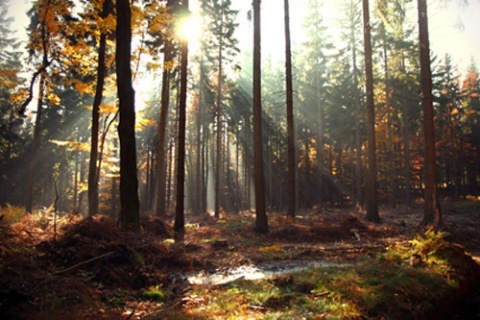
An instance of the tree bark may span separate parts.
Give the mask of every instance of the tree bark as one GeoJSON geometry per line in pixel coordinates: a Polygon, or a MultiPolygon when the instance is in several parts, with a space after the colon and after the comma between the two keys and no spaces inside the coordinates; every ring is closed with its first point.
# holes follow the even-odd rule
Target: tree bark
{"type": "Polygon", "coordinates": [[[441,227],[443,223],[442,219],[442,215],[438,198],[436,170],[435,130],[434,121],[433,99],[432,90],[432,80],[430,60],[430,53],[428,23],[427,6],[426,0],[418,0],[418,14],[419,34],[420,54],[421,76],[422,98],[423,118],[424,124],[425,166],[424,214],[422,224],[423,226],[433,224],[437,227],[441,227]]]}
{"type": "Polygon", "coordinates": [[[218,59],[219,63],[217,84],[217,112],[216,116],[217,128],[216,151],[215,186],[214,213],[215,218],[219,219],[220,215],[220,203],[223,197],[223,188],[221,185],[221,180],[223,176],[222,145],[222,83],[223,61],[223,38],[222,40],[223,32],[222,30],[223,26],[223,9],[220,15],[220,35],[218,53],[218,59]]]}
{"type": "Polygon", "coordinates": [[[26,212],[31,213],[33,208],[33,199],[35,179],[35,175],[37,167],[38,157],[38,153],[40,148],[41,138],[41,126],[43,106],[43,101],[47,79],[47,67],[52,63],[48,59],[48,50],[49,46],[48,41],[48,33],[45,20],[49,9],[50,9],[50,3],[48,0],[46,4],[47,7],[41,22],[41,39],[43,55],[42,61],[42,65],[34,76],[30,88],[30,92],[29,99],[27,99],[21,108],[21,112],[22,114],[32,97],[32,90],[33,82],[37,75],[40,74],[39,89],[39,93],[37,105],[37,112],[35,122],[33,141],[32,153],[29,165],[29,169],[27,182],[26,199],[26,212]]]}
{"type": "Polygon", "coordinates": [[[366,99],[367,121],[368,158],[368,166],[367,207],[366,220],[373,222],[380,222],[380,218],[378,213],[377,194],[377,174],[376,153],[375,126],[374,93],[373,90],[373,74],[372,59],[371,36],[371,30],[369,10],[369,0],[363,0],[364,37],[365,57],[366,87],[366,99]]]}
{"type": "MultiPolygon", "coordinates": [[[[184,208],[185,184],[185,156],[186,112],[187,85],[188,67],[188,40],[186,37],[182,39],[180,84],[179,111],[178,136],[177,149],[178,147],[177,160],[177,184],[176,203],[174,229],[176,239],[183,239],[185,229],[184,208]]],[[[188,0],[184,0],[183,5],[183,14],[187,14],[189,9],[189,4],[188,0]]]]}
{"type": "Polygon", "coordinates": [[[138,180],[137,173],[135,132],[135,93],[132,84],[132,75],[130,63],[131,59],[131,40],[132,36],[131,27],[131,10],[129,0],[117,0],[116,4],[117,14],[117,20],[116,33],[117,37],[116,48],[116,66],[120,121],[119,122],[118,131],[120,142],[120,201],[121,205],[120,216],[120,221],[122,230],[127,231],[141,232],[139,212],[138,180]]]}
{"type": "Polygon", "coordinates": [[[286,61],[285,65],[286,71],[286,96],[287,118],[287,135],[288,133],[287,141],[288,145],[287,149],[288,155],[288,183],[287,216],[293,218],[295,217],[296,205],[296,187],[295,152],[294,122],[293,105],[293,91],[292,68],[291,50],[290,31],[289,0],[284,0],[285,20],[285,39],[286,61]]]}
{"type": "Polygon", "coordinates": [[[162,79],[161,106],[160,114],[159,133],[158,159],[157,162],[157,188],[156,211],[157,216],[166,217],[166,171],[166,140],[167,124],[168,110],[170,98],[170,72],[169,65],[174,55],[171,52],[171,44],[169,40],[166,40],[164,47],[164,63],[162,79]]]}
{"type": "Polygon", "coordinates": [[[36,172],[38,159],[38,155],[40,147],[41,139],[41,123],[43,111],[43,98],[45,89],[46,77],[45,71],[41,73],[39,88],[39,94],[37,104],[37,108],[34,131],[32,152],[29,164],[28,178],[27,182],[26,199],[26,212],[32,213],[33,207],[33,198],[36,172]]]}
{"type": "MultiPolygon", "coordinates": [[[[98,214],[98,185],[99,177],[97,174],[98,152],[99,128],[99,120],[100,106],[102,102],[106,71],[105,61],[106,53],[106,44],[107,36],[105,32],[101,32],[98,51],[97,74],[97,82],[92,111],[91,140],[91,144],[89,165],[88,184],[89,215],[90,217],[98,214]]],[[[112,8],[112,4],[111,0],[108,0],[103,3],[101,17],[106,18],[110,13],[112,8]]]]}
{"type": "Polygon", "coordinates": [[[263,138],[262,131],[261,80],[261,52],[260,7],[260,0],[253,0],[254,31],[253,81],[253,116],[254,138],[254,158],[255,180],[255,194],[256,216],[256,232],[264,234],[268,233],[268,220],[266,212],[265,196],[263,154],[262,142],[263,138]]]}

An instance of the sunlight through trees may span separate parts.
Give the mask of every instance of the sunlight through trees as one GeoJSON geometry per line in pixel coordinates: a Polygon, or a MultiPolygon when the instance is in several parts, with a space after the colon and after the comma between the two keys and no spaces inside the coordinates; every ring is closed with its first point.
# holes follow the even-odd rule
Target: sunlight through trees
{"type": "Polygon", "coordinates": [[[179,231],[191,215],[211,215],[218,220],[231,214],[252,210],[258,218],[255,228],[262,233],[268,232],[268,214],[276,212],[290,216],[307,213],[320,213],[331,207],[354,207],[370,221],[380,222],[383,208],[425,205],[424,224],[441,224],[438,197],[478,195],[480,145],[477,126],[479,121],[478,70],[474,61],[465,72],[451,55],[439,56],[427,49],[426,9],[410,1],[377,1],[370,6],[367,1],[349,0],[327,5],[315,0],[298,3],[241,5],[234,0],[215,0],[187,1],[131,2],[131,36],[121,34],[126,23],[116,24],[126,9],[112,11],[121,1],[90,1],[37,0],[29,9],[28,40],[13,41],[7,17],[0,38],[5,48],[1,74],[3,119],[1,129],[2,203],[22,204],[29,212],[38,207],[50,207],[58,189],[60,210],[92,215],[151,212],[168,220],[175,214],[179,231]],[[285,36],[271,30],[272,17],[280,17],[285,36]],[[22,171],[13,163],[20,160],[22,171]]]}

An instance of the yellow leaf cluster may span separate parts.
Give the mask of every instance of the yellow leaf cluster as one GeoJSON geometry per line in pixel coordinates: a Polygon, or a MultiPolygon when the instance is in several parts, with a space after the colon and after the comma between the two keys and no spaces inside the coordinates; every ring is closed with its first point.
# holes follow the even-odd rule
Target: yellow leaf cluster
{"type": "Polygon", "coordinates": [[[15,106],[20,106],[27,98],[29,94],[28,90],[24,89],[22,89],[10,95],[9,99],[9,103],[15,106]]]}
{"type": "Polygon", "coordinates": [[[86,93],[90,95],[93,95],[93,89],[91,85],[82,82],[78,82],[75,84],[75,88],[82,96],[86,93]]]}
{"type": "Polygon", "coordinates": [[[69,141],[49,140],[49,142],[58,146],[67,147],[73,148],[74,149],[78,151],[82,151],[89,152],[90,150],[90,144],[87,142],[69,141]]]}
{"type": "Polygon", "coordinates": [[[136,124],[137,129],[142,129],[146,127],[152,127],[156,126],[157,122],[155,120],[147,119],[142,119],[138,121],[137,126],[136,124]]]}
{"type": "Polygon", "coordinates": [[[18,75],[19,70],[15,69],[3,69],[5,70],[0,70],[0,85],[5,87],[8,88],[13,88],[17,86],[18,84],[17,73],[18,75]]]}
{"type": "Polygon", "coordinates": [[[50,105],[55,106],[56,106],[60,105],[61,101],[60,97],[57,94],[51,93],[49,95],[48,93],[47,99],[50,105]]]}
{"type": "Polygon", "coordinates": [[[112,15],[110,15],[105,18],[99,18],[98,23],[97,21],[97,26],[100,33],[111,34],[115,30],[116,26],[116,18],[112,15]]]}
{"type": "Polygon", "coordinates": [[[164,69],[169,70],[170,70],[174,69],[177,65],[178,64],[174,61],[165,61],[164,64],[164,69]]]}
{"type": "Polygon", "coordinates": [[[100,113],[103,114],[108,113],[113,114],[117,112],[116,104],[114,103],[110,103],[112,104],[101,104],[100,107],[100,113]]]}

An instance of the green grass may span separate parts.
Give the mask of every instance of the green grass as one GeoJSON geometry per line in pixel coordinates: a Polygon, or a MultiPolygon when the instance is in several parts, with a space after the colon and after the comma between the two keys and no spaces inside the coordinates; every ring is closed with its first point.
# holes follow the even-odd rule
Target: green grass
{"type": "Polygon", "coordinates": [[[256,281],[238,280],[227,285],[210,289],[206,293],[201,286],[193,293],[204,298],[206,302],[201,307],[188,310],[190,314],[211,319],[313,319],[325,317],[333,319],[358,319],[363,317],[392,319],[413,318],[420,317],[439,304],[442,298],[458,287],[458,280],[462,278],[462,265],[458,250],[450,250],[450,245],[442,240],[442,234],[428,231],[424,237],[417,237],[406,247],[391,247],[387,252],[374,259],[370,258],[348,267],[336,267],[316,269],[278,277],[256,281]],[[416,253],[423,257],[422,265],[414,267],[410,265],[409,257],[416,253]]]}
{"type": "Polygon", "coordinates": [[[159,302],[165,300],[165,295],[162,290],[160,286],[153,286],[146,289],[148,290],[143,290],[139,292],[139,297],[145,300],[155,301],[159,302]]]}

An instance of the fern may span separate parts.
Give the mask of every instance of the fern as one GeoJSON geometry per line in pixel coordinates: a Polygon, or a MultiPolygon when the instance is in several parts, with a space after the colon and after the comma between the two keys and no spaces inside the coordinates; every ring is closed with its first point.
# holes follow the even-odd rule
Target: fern
{"type": "Polygon", "coordinates": [[[413,252],[427,259],[431,255],[438,251],[438,250],[446,245],[444,238],[445,237],[445,233],[438,231],[438,232],[432,228],[430,228],[425,232],[425,236],[417,235],[414,239],[409,241],[413,248],[413,252]]]}

